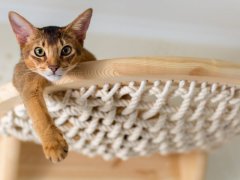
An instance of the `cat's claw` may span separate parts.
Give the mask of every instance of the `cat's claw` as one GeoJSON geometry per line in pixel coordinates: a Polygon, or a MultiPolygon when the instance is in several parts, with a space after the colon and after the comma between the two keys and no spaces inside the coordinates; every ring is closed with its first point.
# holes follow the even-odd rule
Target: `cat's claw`
{"type": "Polygon", "coordinates": [[[68,153],[68,146],[65,140],[62,136],[61,134],[50,141],[44,143],[43,146],[44,153],[47,159],[54,163],[60,162],[61,161],[66,158],[66,157],[68,153]]]}

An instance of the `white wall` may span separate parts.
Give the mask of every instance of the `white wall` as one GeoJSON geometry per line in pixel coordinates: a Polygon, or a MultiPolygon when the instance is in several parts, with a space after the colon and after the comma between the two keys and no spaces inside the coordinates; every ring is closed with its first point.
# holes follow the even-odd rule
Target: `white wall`
{"type": "MultiPolygon", "coordinates": [[[[7,19],[7,12],[10,10],[15,10],[24,16],[37,26],[50,25],[65,25],[68,23],[86,8],[90,7],[94,8],[94,15],[88,35],[86,45],[90,50],[96,54],[99,59],[116,57],[139,56],[190,56],[212,58],[231,60],[240,62],[240,0],[150,0],[146,1],[134,0],[123,0],[119,1],[107,0],[93,0],[89,1],[85,0],[73,0],[69,1],[63,0],[1,0],[0,11],[0,84],[7,82],[11,79],[13,65],[18,61],[19,54],[17,45],[13,35],[9,27],[7,19]]],[[[240,138],[233,141],[227,146],[211,154],[210,159],[207,176],[209,180],[240,180],[240,172],[238,169],[240,166],[240,158],[237,153],[240,152],[240,138]]]]}
{"type": "Polygon", "coordinates": [[[208,44],[234,47],[240,44],[237,38],[240,34],[240,20],[239,22],[240,13],[239,9],[240,5],[240,1],[236,0],[180,0],[149,0],[151,1],[127,0],[116,1],[108,0],[95,0],[87,1],[71,0],[70,2],[65,0],[43,0],[39,1],[35,0],[2,0],[0,10],[1,21],[6,21],[7,11],[11,9],[16,10],[27,16],[27,17],[38,25],[55,24],[66,24],[71,19],[84,9],[92,6],[95,10],[95,14],[92,25],[91,32],[119,33],[134,36],[150,37],[156,39],[168,40],[180,42],[204,43],[208,44]]]}

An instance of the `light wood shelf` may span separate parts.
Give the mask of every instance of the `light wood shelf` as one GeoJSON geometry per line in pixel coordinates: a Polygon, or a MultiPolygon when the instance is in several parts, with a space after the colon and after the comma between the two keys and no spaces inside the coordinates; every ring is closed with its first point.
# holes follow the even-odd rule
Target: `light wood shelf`
{"type": "Polygon", "coordinates": [[[133,158],[127,161],[115,160],[109,161],[107,162],[98,157],[96,158],[89,158],[74,152],[70,152],[70,153],[66,160],[58,164],[52,164],[45,159],[40,146],[30,143],[22,143],[22,152],[20,157],[19,176],[18,180],[67,180],[100,180],[98,179],[107,180],[169,180],[203,180],[206,160],[206,156],[204,153],[194,152],[187,154],[177,154],[166,156],[154,155],[150,157],[143,157],[133,158]]]}

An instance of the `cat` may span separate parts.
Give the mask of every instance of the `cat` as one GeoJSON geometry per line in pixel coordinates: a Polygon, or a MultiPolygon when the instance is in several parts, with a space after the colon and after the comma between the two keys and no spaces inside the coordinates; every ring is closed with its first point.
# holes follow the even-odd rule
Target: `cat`
{"type": "Polygon", "coordinates": [[[96,60],[95,56],[83,47],[86,35],[92,15],[92,9],[88,9],[81,14],[71,23],[65,27],[49,26],[41,28],[34,27],[32,24],[23,17],[15,12],[9,12],[9,20],[13,31],[20,47],[21,57],[19,63],[16,64],[13,77],[13,84],[18,91],[22,99],[24,105],[32,121],[34,129],[41,141],[44,153],[46,158],[55,163],[65,159],[68,153],[68,145],[59,129],[55,125],[48,112],[43,96],[43,92],[45,88],[65,76],[75,68],[82,62],[96,60]]]}

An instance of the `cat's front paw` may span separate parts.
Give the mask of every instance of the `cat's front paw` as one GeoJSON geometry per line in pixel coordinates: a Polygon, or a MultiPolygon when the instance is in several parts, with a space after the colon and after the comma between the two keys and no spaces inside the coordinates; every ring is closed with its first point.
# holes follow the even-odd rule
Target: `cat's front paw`
{"type": "Polygon", "coordinates": [[[59,162],[64,159],[65,159],[68,153],[68,145],[67,143],[60,132],[56,131],[58,132],[54,132],[53,136],[43,143],[43,147],[44,153],[47,159],[54,163],[59,162]]]}

